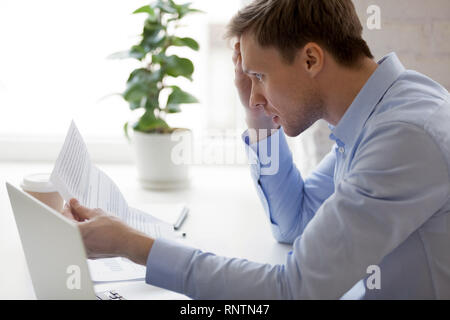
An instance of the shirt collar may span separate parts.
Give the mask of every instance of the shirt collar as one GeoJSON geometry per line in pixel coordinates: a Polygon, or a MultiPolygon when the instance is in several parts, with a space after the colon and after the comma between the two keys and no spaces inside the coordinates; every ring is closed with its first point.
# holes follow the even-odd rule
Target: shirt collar
{"type": "Polygon", "coordinates": [[[378,63],[378,67],[368,80],[336,126],[329,125],[331,130],[330,139],[335,140],[340,147],[346,145],[348,148],[353,146],[357,137],[374,109],[389,88],[405,69],[395,53],[390,53],[381,59],[378,63]]]}

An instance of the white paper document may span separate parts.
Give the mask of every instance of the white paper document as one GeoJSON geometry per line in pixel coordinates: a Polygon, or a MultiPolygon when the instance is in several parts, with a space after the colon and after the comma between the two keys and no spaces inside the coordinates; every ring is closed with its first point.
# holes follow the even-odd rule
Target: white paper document
{"type": "Polygon", "coordinates": [[[157,223],[158,221],[168,223],[173,226],[177,221],[184,210],[188,209],[187,203],[181,202],[177,202],[175,203],[139,203],[139,207],[146,213],[150,215],[157,223]]]}
{"type": "Polygon", "coordinates": [[[136,264],[126,258],[117,257],[111,258],[97,259],[93,260],[88,258],[88,265],[91,275],[92,281],[97,282],[125,281],[137,280],[141,280],[145,279],[146,267],[136,264]]]}
{"type": "MultiPolygon", "coordinates": [[[[100,208],[106,212],[116,216],[133,228],[145,233],[154,238],[164,237],[169,238],[177,237],[172,226],[138,209],[130,207],[117,186],[105,173],[92,164],[86,145],[73,120],[51,174],[50,179],[66,202],[75,197],[84,206],[91,208],[100,208]]],[[[118,258],[91,260],[89,264],[93,281],[111,281],[141,279],[145,278],[145,268],[137,265],[126,259],[118,258]]]]}

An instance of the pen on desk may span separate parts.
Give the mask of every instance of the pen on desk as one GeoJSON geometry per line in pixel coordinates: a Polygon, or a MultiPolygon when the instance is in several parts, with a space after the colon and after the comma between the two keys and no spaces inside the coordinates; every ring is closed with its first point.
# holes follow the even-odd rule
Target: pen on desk
{"type": "Polygon", "coordinates": [[[181,232],[176,232],[176,237],[179,238],[186,238],[186,233],[185,232],[179,233],[181,232]]]}
{"type": "Polygon", "coordinates": [[[180,228],[186,217],[189,211],[190,210],[186,207],[184,207],[180,215],[174,225],[174,229],[177,230],[180,228]]]}

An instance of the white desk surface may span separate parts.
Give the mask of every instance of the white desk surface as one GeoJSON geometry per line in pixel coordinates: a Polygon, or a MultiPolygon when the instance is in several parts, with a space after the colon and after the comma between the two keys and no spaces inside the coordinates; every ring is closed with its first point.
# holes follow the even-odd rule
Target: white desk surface
{"type": "MultiPolygon", "coordinates": [[[[192,183],[188,189],[173,191],[151,191],[142,189],[137,182],[135,167],[128,165],[108,165],[97,165],[116,182],[130,205],[138,208],[151,203],[186,202],[191,210],[180,231],[187,232],[186,243],[202,250],[229,257],[236,257],[258,262],[275,264],[284,263],[286,254],[291,250],[291,246],[277,243],[271,234],[270,227],[257,195],[247,167],[225,166],[195,166],[191,168],[192,183]]],[[[0,299],[35,299],[32,285],[5,185],[6,180],[17,186],[25,174],[40,172],[51,172],[53,163],[40,163],[0,162],[0,299]]],[[[96,290],[117,289],[126,297],[133,299],[185,299],[185,296],[149,285],[142,281],[113,283],[97,285],[96,290]]]]}

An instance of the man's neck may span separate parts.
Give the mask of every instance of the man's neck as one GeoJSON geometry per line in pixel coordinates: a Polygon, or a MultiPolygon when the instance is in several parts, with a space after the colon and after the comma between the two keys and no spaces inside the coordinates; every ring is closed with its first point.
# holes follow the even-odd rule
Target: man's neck
{"type": "Polygon", "coordinates": [[[334,70],[328,78],[325,84],[325,102],[327,113],[325,120],[332,125],[336,126],[356,97],[379,65],[373,60],[369,58],[365,58],[361,62],[358,67],[352,68],[348,68],[336,65],[334,70]]]}

